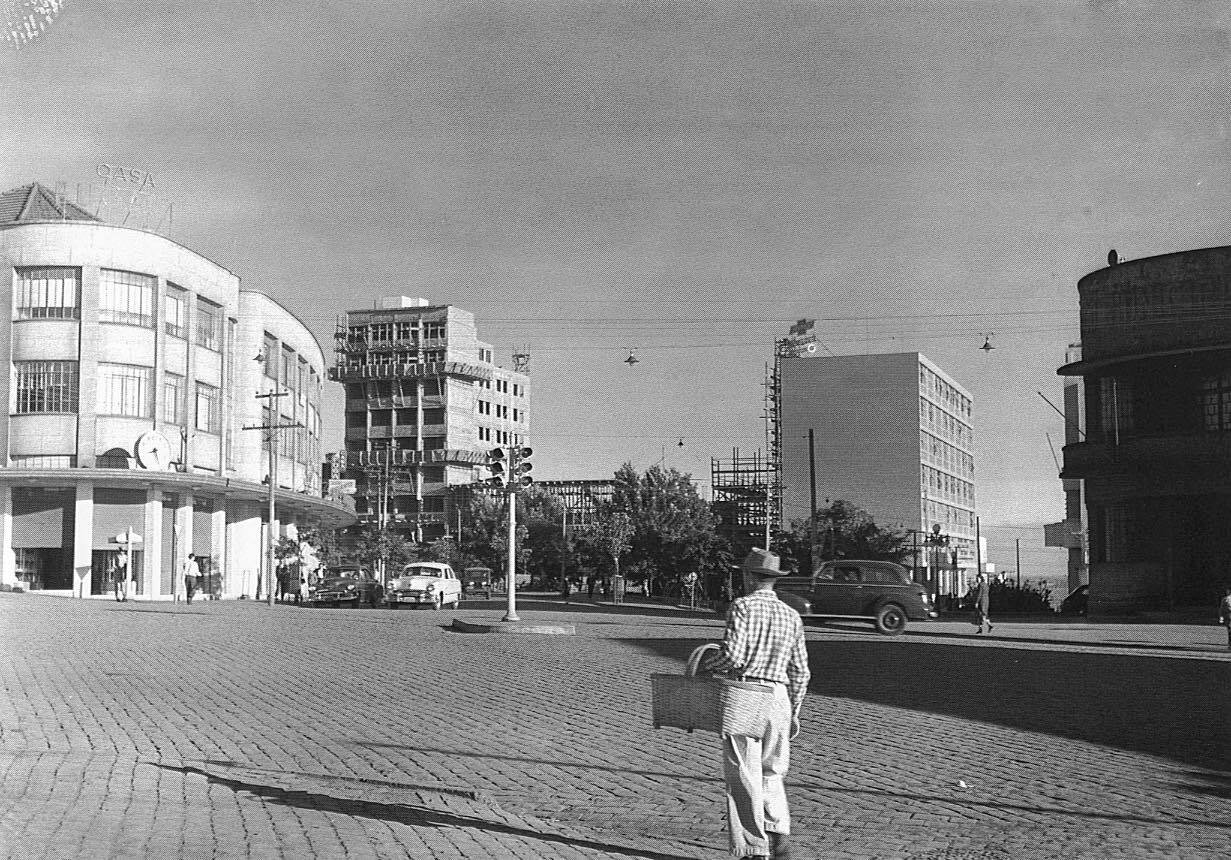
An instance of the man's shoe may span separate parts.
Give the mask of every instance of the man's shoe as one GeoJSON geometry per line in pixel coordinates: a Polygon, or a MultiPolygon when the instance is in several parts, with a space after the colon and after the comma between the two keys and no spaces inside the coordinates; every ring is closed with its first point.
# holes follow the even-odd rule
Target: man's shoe
{"type": "Polygon", "coordinates": [[[792,860],[793,855],[791,849],[788,836],[784,834],[770,833],[769,836],[772,855],[773,860],[792,860]]]}

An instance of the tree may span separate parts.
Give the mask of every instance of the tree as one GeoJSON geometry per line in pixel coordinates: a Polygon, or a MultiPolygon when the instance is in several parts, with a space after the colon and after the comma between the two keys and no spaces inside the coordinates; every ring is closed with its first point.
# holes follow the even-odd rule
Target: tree
{"type": "Polygon", "coordinates": [[[368,524],[360,531],[356,547],[356,553],[362,565],[370,571],[378,570],[383,566],[386,577],[394,575],[406,564],[419,559],[421,552],[418,546],[400,534],[391,530],[383,529],[374,524],[368,524]]]}
{"type": "Polygon", "coordinates": [[[620,575],[620,559],[631,547],[635,531],[632,518],[627,512],[604,506],[593,524],[585,530],[579,538],[583,542],[589,544],[611,561],[615,577],[620,575]]]}
{"type": "Polygon", "coordinates": [[[639,476],[631,464],[626,463],[614,474],[612,509],[626,511],[633,526],[629,566],[650,580],[651,592],[677,587],[685,573],[710,569],[729,563],[730,552],[727,540],[717,533],[718,520],[709,503],[702,499],[690,475],[655,465],[639,476]]]}
{"type": "Polygon", "coordinates": [[[866,511],[846,500],[837,500],[817,511],[815,521],[805,519],[792,521],[790,531],[782,536],[781,552],[784,562],[790,557],[800,572],[809,572],[814,568],[813,549],[815,545],[817,558],[822,561],[838,558],[885,560],[903,563],[908,559],[912,550],[906,533],[903,529],[880,528],[866,511]]]}

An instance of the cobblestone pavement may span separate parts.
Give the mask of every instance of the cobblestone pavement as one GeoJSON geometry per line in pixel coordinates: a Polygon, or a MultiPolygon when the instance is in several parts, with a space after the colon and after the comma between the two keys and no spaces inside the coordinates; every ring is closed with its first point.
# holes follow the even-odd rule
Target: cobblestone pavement
{"type": "MultiPolygon", "coordinates": [[[[712,616],[524,603],[522,618],[575,622],[576,636],[461,634],[445,629],[451,618],[496,622],[502,611],[496,603],[458,611],[316,610],[239,601],[144,605],[0,593],[0,856],[16,858],[688,858],[712,860],[726,856],[720,768],[714,735],[650,728],[648,673],[678,672],[692,647],[721,637],[721,620],[712,616]]],[[[813,682],[789,779],[799,860],[823,858],[1224,858],[1231,831],[1231,663],[1217,627],[1170,630],[1154,640],[1139,630],[1127,643],[1112,628],[1027,632],[1013,624],[996,624],[997,637],[981,638],[944,623],[886,639],[865,628],[809,625],[813,682]]]]}

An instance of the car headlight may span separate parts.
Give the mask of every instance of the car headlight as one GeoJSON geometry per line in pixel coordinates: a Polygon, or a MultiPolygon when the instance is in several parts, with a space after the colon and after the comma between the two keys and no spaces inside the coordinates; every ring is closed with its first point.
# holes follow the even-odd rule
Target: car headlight
{"type": "Polygon", "coordinates": [[[351,592],[349,591],[354,591],[357,587],[353,584],[348,584],[346,587],[346,591],[351,592]]]}
{"type": "Polygon", "coordinates": [[[430,593],[434,591],[437,586],[433,583],[429,583],[426,588],[425,591],[430,593]]]}

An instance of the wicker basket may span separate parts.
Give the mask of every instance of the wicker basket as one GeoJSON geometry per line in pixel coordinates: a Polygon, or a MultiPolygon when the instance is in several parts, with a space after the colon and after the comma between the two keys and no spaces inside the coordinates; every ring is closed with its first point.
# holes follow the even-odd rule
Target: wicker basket
{"type": "Polygon", "coordinates": [[[711,649],[718,649],[717,645],[709,644],[698,647],[691,653],[685,675],[651,674],[653,722],[655,729],[665,726],[683,728],[690,732],[697,729],[725,734],[759,737],[764,735],[774,703],[773,689],[764,685],[711,677],[696,677],[695,673],[704,654],[711,649]]]}

